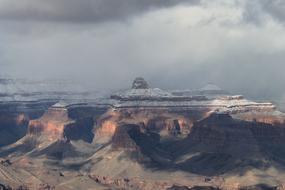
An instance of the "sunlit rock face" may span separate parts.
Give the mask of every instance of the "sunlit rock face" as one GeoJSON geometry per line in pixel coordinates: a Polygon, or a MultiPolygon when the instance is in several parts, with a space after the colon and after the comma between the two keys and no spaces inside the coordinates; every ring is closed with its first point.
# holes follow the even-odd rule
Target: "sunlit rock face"
{"type": "Polygon", "coordinates": [[[28,135],[37,136],[43,137],[45,139],[51,141],[63,139],[72,140],[83,140],[87,142],[92,142],[94,135],[92,131],[94,123],[93,119],[90,117],[85,117],[71,118],[69,115],[69,111],[64,105],[55,104],[46,111],[43,116],[38,119],[29,121],[28,135]]]}
{"type": "Polygon", "coordinates": [[[198,119],[203,117],[203,114],[194,114],[192,115],[188,112],[184,113],[180,113],[170,112],[164,109],[135,109],[130,108],[126,109],[115,110],[111,109],[99,118],[98,122],[98,126],[95,130],[96,137],[94,138],[109,137],[109,138],[113,137],[118,129],[118,126],[128,125],[132,126],[139,126],[145,130],[152,132],[160,133],[163,136],[168,136],[187,135],[192,127],[194,121],[198,119]]]}
{"type": "Polygon", "coordinates": [[[105,120],[107,121],[103,121],[101,125],[96,131],[96,138],[105,137],[112,137],[114,134],[117,128],[117,122],[113,121],[105,120]]]}
{"type": "Polygon", "coordinates": [[[41,135],[46,137],[47,139],[52,140],[60,139],[64,137],[64,127],[73,122],[68,116],[68,111],[64,108],[50,107],[47,111],[41,118],[35,120],[31,120],[29,124],[28,133],[28,134],[33,135],[39,136],[41,135]]]}
{"type": "Polygon", "coordinates": [[[1,102],[0,105],[0,146],[7,145],[15,142],[25,136],[27,132],[29,121],[35,118],[37,118],[41,116],[49,105],[49,103],[47,102],[40,102],[34,101],[36,102],[1,102]]]}

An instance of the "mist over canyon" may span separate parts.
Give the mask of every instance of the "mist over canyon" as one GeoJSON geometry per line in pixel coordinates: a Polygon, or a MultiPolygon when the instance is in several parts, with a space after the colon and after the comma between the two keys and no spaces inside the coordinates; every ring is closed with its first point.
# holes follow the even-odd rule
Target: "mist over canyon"
{"type": "Polygon", "coordinates": [[[284,52],[285,48],[284,15],[284,3],[277,0],[248,1],[242,0],[230,1],[220,0],[211,1],[199,0],[163,1],[159,0],[151,1],[109,0],[105,1],[99,0],[68,1],[64,0],[56,1],[51,0],[47,1],[26,0],[20,3],[13,0],[0,0],[0,38],[1,42],[0,51],[0,74],[12,78],[39,78],[43,79],[66,78],[81,81],[93,90],[106,88],[112,89],[124,86],[137,76],[143,76],[154,85],[166,89],[196,89],[211,82],[235,94],[241,94],[254,99],[284,100],[284,52]]]}

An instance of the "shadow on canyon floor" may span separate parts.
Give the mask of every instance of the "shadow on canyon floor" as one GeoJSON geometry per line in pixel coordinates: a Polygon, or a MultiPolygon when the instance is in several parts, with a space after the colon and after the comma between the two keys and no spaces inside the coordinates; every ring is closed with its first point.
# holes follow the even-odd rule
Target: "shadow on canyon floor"
{"type": "Polygon", "coordinates": [[[153,138],[154,135],[149,132],[143,133],[134,129],[128,131],[130,136],[140,148],[143,155],[151,159],[151,162],[144,162],[145,167],[155,170],[179,170],[206,176],[216,176],[228,173],[233,173],[242,175],[250,169],[254,168],[261,170],[265,170],[271,167],[277,167],[285,171],[285,142],[284,138],[285,128],[280,128],[262,123],[252,122],[247,122],[233,119],[229,116],[225,115],[219,116],[215,115],[195,124],[187,138],[179,140],[164,142],[160,142],[158,137],[153,138]]]}

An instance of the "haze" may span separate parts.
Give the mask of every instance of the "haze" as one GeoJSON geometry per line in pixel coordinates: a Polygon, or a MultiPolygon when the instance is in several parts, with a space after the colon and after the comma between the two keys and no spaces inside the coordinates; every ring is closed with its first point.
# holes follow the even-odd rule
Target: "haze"
{"type": "Polygon", "coordinates": [[[285,65],[285,2],[281,0],[200,0],[96,0],[0,0],[0,75],[16,78],[70,78],[91,84],[92,88],[120,88],[128,87],[131,80],[138,75],[146,78],[152,86],[170,89],[188,89],[195,88],[210,82],[215,83],[224,89],[236,93],[241,93],[253,98],[279,100],[284,98],[285,90],[285,77],[284,73],[285,65]]]}

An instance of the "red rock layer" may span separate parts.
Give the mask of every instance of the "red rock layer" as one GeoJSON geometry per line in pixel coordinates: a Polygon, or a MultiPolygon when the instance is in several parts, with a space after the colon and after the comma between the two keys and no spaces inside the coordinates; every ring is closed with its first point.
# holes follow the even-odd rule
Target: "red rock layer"
{"type": "Polygon", "coordinates": [[[152,110],[130,109],[122,109],[120,110],[110,110],[101,117],[98,121],[98,126],[95,130],[95,138],[106,137],[113,137],[118,126],[125,124],[130,124],[139,125],[151,131],[160,132],[164,131],[166,134],[171,135],[184,134],[188,134],[193,124],[194,118],[192,118],[190,114],[188,115],[184,113],[180,114],[173,113],[166,110],[152,110]]]}
{"type": "Polygon", "coordinates": [[[54,140],[62,138],[64,134],[64,127],[73,121],[69,119],[68,114],[66,109],[51,108],[40,118],[35,120],[31,120],[29,123],[28,132],[29,135],[43,135],[49,139],[50,140],[54,140]]]}

